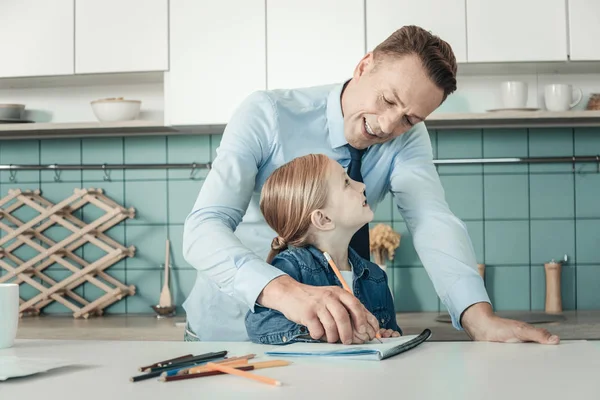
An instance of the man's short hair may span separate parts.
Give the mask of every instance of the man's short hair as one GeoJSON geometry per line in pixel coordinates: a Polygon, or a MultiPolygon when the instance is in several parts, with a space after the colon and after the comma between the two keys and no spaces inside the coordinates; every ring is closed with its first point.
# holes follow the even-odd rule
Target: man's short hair
{"type": "Polygon", "coordinates": [[[430,32],[418,26],[410,25],[404,26],[393,33],[373,50],[374,61],[377,63],[387,56],[396,56],[415,55],[419,57],[424,68],[429,77],[444,93],[444,100],[457,89],[456,81],[457,65],[455,56],[450,45],[446,42],[430,32]]]}

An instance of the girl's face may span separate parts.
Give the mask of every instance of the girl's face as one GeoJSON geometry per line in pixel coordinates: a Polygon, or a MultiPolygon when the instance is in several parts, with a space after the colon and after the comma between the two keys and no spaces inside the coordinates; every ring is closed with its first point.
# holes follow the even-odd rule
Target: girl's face
{"type": "Polygon", "coordinates": [[[328,187],[329,191],[326,205],[323,211],[334,224],[336,228],[340,228],[355,231],[373,219],[374,215],[366,200],[364,184],[350,179],[346,172],[338,162],[330,159],[329,162],[328,187]]]}

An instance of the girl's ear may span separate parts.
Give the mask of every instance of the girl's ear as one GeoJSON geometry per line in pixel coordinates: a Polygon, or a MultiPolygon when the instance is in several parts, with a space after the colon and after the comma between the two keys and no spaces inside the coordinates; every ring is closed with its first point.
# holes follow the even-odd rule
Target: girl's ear
{"type": "Polygon", "coordinates": [[[318,209],[313,211],[310,215],[312,225],[318,230],[327,231],[331,230],[335,228],[335,224],[322,210],[318,209]]]}

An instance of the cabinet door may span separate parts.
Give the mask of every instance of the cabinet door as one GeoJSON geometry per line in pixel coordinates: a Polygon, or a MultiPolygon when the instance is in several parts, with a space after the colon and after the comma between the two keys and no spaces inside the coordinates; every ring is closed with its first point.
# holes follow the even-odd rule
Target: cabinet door
{"type": "Polygon", "coordinates": [[[269,89],[302,87],[341,82],[351,77],[355,67],[363,56],[365,51],[364,20],[364,0],[267,0],[267,83],[269,89]]]}
{"type": "Polygon", "coordinates": [[[65,75],[74,73],[74,47],[73,43],[74,27],[74,5],[73,0],[2,0],[0,4],[0,46],[2,54],[0,64],[0,77],[15,77],[65,75]]]}
{"type": "Polygon", "coordinates": [[[76,0],[75,15],[76,73],[100,73],[146,71],[159,71],[168,69],[168,0],[76,0]]]}
{"type": "Polygon", "coordinates": [[[254,91],[266,89],[265,4],[264,0],[170,0],[170,68],[165,81],[166,101],[165,106],[167,121],[170,125],[222,124],[227,122],[231,114],[244,98],[254,91]]]}
{"type": "Polygon", "coordinates": [[[468,62],[475,62],[562,61],[567,60],[567,44],[566,13],[565,0],[467,0],[467,26],[468,62]]]}
{"type": "Polygon", "coordinates": [[[599,41],[600,35],[600,1],[596,0],[568,0],[569,14],[570,59],[579,61],[584,60],[592,60],[596,61],[600,60],[600,45],[599,41]]]}
{"type": "Polygon", "coordinates": [[[405,25],[417,25],[431,32],[447,42],[452,46],[457,62],[467,62],[465,6],[465,0],[366,0],[366,22],[367,50],[371,51],[391,34],[398,29],[405,25]]]}

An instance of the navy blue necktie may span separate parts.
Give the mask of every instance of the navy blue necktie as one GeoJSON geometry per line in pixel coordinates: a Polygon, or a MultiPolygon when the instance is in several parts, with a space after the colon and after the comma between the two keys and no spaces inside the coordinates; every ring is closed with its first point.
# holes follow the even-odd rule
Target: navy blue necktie
{"type": "MultiPolygon", "coordinates": [[[[358,230],[351,239],[350,246],[363,258],[370,261],[369,225],[366,224],[358,230]]],[[[354,180],[362,183],[363,179],[361,171],[361,167],[362,157],[366,149],[359,150],[353,147],[348,144],[347,146],[350,152],[351,159],[347,171],[349,177],[354,180]]]]}

